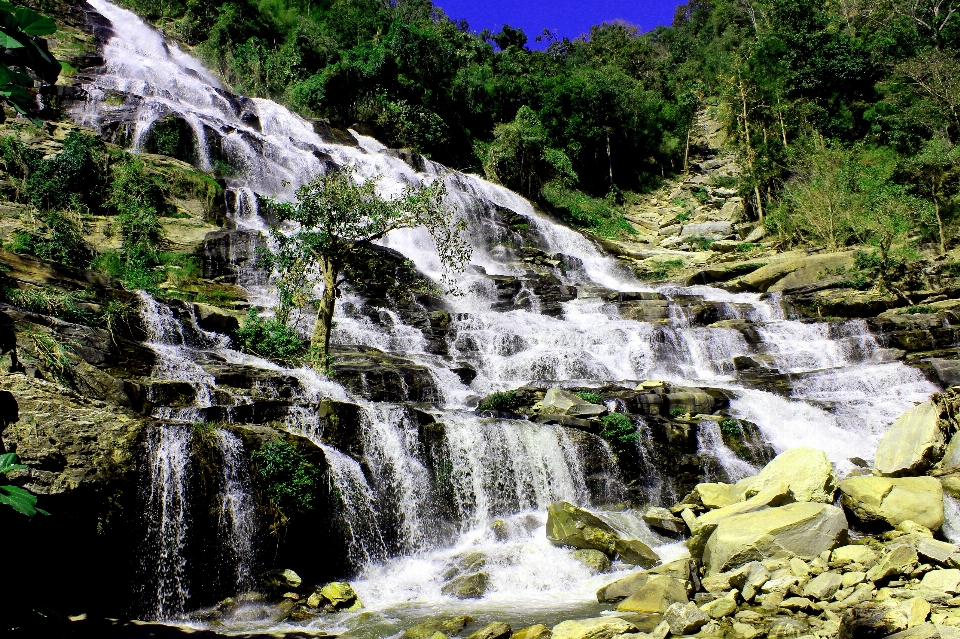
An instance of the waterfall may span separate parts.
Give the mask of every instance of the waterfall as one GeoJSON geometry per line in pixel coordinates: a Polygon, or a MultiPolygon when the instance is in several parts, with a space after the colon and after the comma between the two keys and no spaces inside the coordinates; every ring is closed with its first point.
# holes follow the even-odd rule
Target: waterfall
{"type": "Polygon", "coordinates": [[[255,503],[252,494],[248,460],[242,443],[238,437],[228,431],[217,429],[215,435],[221,457],[222,482],[219,527],[226,560],[224,568],[230,579],[233,592],[238,593],[248,590],[254,586],[254,572],[257,566],[256,539],[258,528],[255,503]]]}
{"type": "Polygon", "coordinates": [[[190,427],[183,425],[161,425],[148,428],[146,440],[146,465],[147,481],[144,490],[145,518],[147,528],[140,555],[139,602],[147,618],[164,620],[178,618],[185,612],[189,591],[185,553],[189,523],[187,487],[190,473],[190,454],[191,436],[190,427]]]}
{"type": "Polygon", "coordinates": [[[713,420],[703,420],[698,423],[698,452],[718,466],[722,473],[717,473],[708,467],[705,472],[704,477],[705,481],[720,481],[732,483],[749,476],[757,474],[760,469],[739,458],[723,441],[720,424],[713,420]]]}

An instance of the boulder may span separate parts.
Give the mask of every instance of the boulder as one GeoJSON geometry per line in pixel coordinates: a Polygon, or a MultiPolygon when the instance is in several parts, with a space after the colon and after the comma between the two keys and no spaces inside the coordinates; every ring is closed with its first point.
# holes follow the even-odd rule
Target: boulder
{"type": "Polygon", "coordinates": [[[588,619],[565,621],[553,627],[552,632],[552,639],[610,639],[621,634],[635,632],[639,629],[633,624],[619,617],[601,617],[588,619]]]}
{"type": "Polygon", "coordinates": [[[555,545],[565,545],[580,549],[592,549],[599,550],[609,555],[614,554],[615,541],[619,539],[619,534],[608,524],[592,514],[567,502],[555,502],[549,507],[546,525],[546,535],[548,540],[555,545]]]}
{"type": "Polygon", "coordinates": [[[301,585],[302,581],[300,577],[293,570],[287,569],[274,569],[261,574],[260,579],[262,587],[267,590],[274,592],[285,592],[297,589],[301,585]]]}
{"type": "Polygon", "coordinates": [[[930,571],[924,575],[920,585],[923,588],[951,594],[957,594],[960,590],[960,569],[944,569],[930,571]]]}
{"type": "Polygon", "coordinates": [[[944,523],[944,511],[942,487],[938,479],[930,477],[903,477],[899,478],[868,476],[846,478],[840,482],[841,502],[847,508],[860,520],[865,523],[881,523],[893,527],[908,521],[913,521],[933,531],[939,530],[944,523]]]}
{"type": "Polygon", "coordinates": [[[724,596],[700,606],[700,609],[708,616],[713,619],[719,619],[730,615],[736,612],[738,604],[737,600],[738,592],[735,588],[729,592],[724,596]]]}
{"type": "Polygon", "coordinates": [[[651,568],[660,563],[659,556],[646,544],[638,540],[619,539],[614,542],[614,549],[620,560],[630,564],[646,568],[651,568]]]}
{"type": "Polygon", "coordinates": [[[230,334],[239,327],[239,321],[236,316],[218,307],[201,303],[194,303],[194,312],[197,325],[204,330],[225,334],[230,334]]]}
{"type": "Polygon", "coordinates": [[[489,575],[485,572],[481,571],[456,577],[441,587],[442,594],[455,597],[459,599],[472,599],[482,597],[485,592],[489,582],[489,575]]]}
{"type": "Polygon", "coordinates": [[[748,562],[778,556],[794,556],[806,559],[812,559],[840,545],[847,535],[847,523],[842,510],[831,505],[807,502],[792,504],[729,517],[722,519],[706,544],[703,560],[707,576],[731,569],[748,562]]]}
{"type": "Polygon", "coordinates": [[[667,508],[659,507],[651,507],[646,510],[642,516],[643,521],[652,528],[674,534],[684,534],[686,527],[683,520],[673,515],[667,508]]]}
{"type": "Polygon", "coordinates": [[[800,447],[787,450],[776,457],[764,467],[756,477],[747,494],[758,493],[785,482],[792,493],[794,501],[803,502],[832,503],[837,486],[837,480],[831,463],[823,451],[809,447],[800,447]]]}
{"type": "Polygon", "coordinates": [[[487,625],[475,632],[469,635],[468,639],[510,639],[513,630],[509,624],[501,622],[494,622],[487,625]]]}
{"type": "Polygon", "coordinates": [[[912,546],[905,544],[898,544],[887,549],[887,551],[867,573],[867,577],[871,582],[881,583],[895,576],[908,574],[914,570],[918,563],[918,556],[916,551],[912,546]]]}
{"type": "Polygon", "coordinates": [[[787,639],[795,637],[799,637],[807,633],[809,625],[800,619],[787,617],[778,617],[772,622],[767,633],[767,639],[787,639]]]}
{"type": "Polygon", "coordinates": [[[436,633],[442,633],[448,636],[458,634],[468,624],[472,622],[473,618],[467,615],[461,615],[457,616],[449,616],[435,617],[418,623],[404,632],[402,636],[403,639],[430,639],[436,633]]]}
{"type": "Polygon", "coordinates": [[[599,603],[616,602],[628,598],[645,585],[651,576],[648,572],[644,571],[635,573],[612,582],[600,588],[597,592],[597,598],[599,603]]]}
{"type": "Polygon", "coordinates": [[[669,625],[670,631],[673,635],[684,635],[696,633],[705,625],[710,622],[710,617],[693,602],[683,603],[678,602],[671,605],[667,610],[664,616],[663,620],[669,625]]]}
{"type": "Polygon", "coordinates": [[[663,613],[674,603],[686,603],[688,600],[686,587],[683,582],[672,577],[661,575],[657,575],[652,577],[638,590],[618,605],[617,610],[624,612],[647,613],[663,613]]]}
{"type": "Polygon", "coordinates": [[[825,271],[840,269],[845,270],[853,265],[854,253],[852,252],[830,253],[809,256],[802,252],[782,254],[769,260],[767,265],[739,279],[741,287],[748,290],[763,291],[779,291],[796,289],[821,280],[825,271]]]}
{"type": "Polygon", "coordinates": [[[546,393],[542,402],[540,415],[562,415],[571,417],[587,419],[593,417],[598,417],[606,414],[607,410],[604,406],[585,401],[571,392],[557,388],[551,388],[546,393]]]}
{"type": "Polygon", "coordinates": [[[545,626],[541,624],[536,624],[522,629],[513,634],[510,639],[551,639],[551,631],[545,626]]]}
{"type": "Polygon", "coordinates": [[[845,545],[834,549],[830,559],[831,565],[843,566],[854,563],[870,568],[875,564],[878,558],[878,553],[867,545],[845,545]]]}
{"type": "Polygon", "coordinates": [[[693,491],[703,505],[709,509],[714,509],[724,507],[740,501],[745,491],[739,489],[736,485],[717,483],[701,483],[696,486],[693,491]]]}
{"type": "Polygon", "coordinates": [[[928,401],[920,404],[902,414],[884,434],[879,442],[873,468],[875,474],[883,476],[896,477],[920,475],[932,467],[943,455],[945,443],[944,435],[939,424],[939,414],[932,402],[928,401]]]}
{"type": "Polygon", "coordinates": [[[802,594],[805,597],[809,597],[823,601],[830,600],[842,585],[842,578],[840,574],[832,572],[825,572],[810,580],[803,589],[802,594]]]}
{"type": "Polygon", "coordinates": [[[332,582],[325,585],[317,591],[335,610],[354,610],[362,607],[356,593],[350,584],[346,582],[332,582]]]}
{"type": "MultiPolygon", "coordinates": [[[[945,469],[960,467],[960,433],[955,433],[950,439],[945,449],[942,459],[938,466],[945,469]]],[[[960,366],[960,362],[956,363],[960,366]]]]}
{"type": "Polygon", "coordinates": [[[772,507],[784,505],[795,501],[787,483],[782,482],[769,485],[762,491],[745,500],[707,512],[697,518],[694,531],[695,534],[702,527],[720,523],[724,519],[734,516],[766,509],[772,507]]]}
{"type": "Polygon", "coordinates": [[[867,602],[848,609],[842,617],[839,628],[838,639],[869,639],[875,637],[885,637],[907,628],[908,616],[902,608],[891,602],[878,603],[874,602],[867,602]]]}
{"type": "Polygon", "coordinates": [[[611,562],[608,556],[599,550],[589,549],[580,549],[573,552],[574,558],[591,569],[593,573],[602,573],[609,572],[611,566],[611,562]]]}
{"type": "Polygon", "coordinates": [[[943,565],[955,562],[960,558],[960,547],[954,544],[929,538],[917,539],[915,546],[919,556],[928,561],[943,565]]]}

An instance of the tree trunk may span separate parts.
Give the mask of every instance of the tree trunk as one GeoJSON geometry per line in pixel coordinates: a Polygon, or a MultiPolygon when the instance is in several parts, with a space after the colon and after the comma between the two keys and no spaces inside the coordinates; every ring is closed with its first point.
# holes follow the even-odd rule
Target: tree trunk
{"type": "Polygon", "coordinates": [[[608,159],[609,173],[609,181],[611,189],[612,189],[614,182],[612,164],[612,160],[609,129],[606,132],[606,150],[608,159]]]}
{"type": "Polygon", "coordinates": [[[311,347],[320,350],[322,357],[329,356],[329,347],[332,328],[336,297],[336,280],[339,269],[335,261],[329,258],[322,258],[321,263],[324,281],[324,290],[319,304],[317,318],[314,325],[311,340],[311,347]]]}
{"type": "Polygon", "coordinates": [[[688,170],[688,162],[690,142],[690,132],[692,127],[688,127],[686,138],[685,152],[684,157],[683,171],[685,174],[688,170]]]}

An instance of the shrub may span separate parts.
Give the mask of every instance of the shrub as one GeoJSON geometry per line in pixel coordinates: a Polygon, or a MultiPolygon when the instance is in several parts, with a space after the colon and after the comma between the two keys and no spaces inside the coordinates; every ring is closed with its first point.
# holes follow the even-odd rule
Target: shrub
{"type": "Polygon", "coordinates": [[[690,244],[701,251],[711,250],[710,249],[715,240],[711,238],[703,236],[696,236],[689,240],[690,244]]]}
{"type": "Polygon", "coordinates": [[[738,420],[728,419],[720,423],[721,433],[729,437],[740,437],[742,434],[742,430],[738,420]]]}
{"type": "Polygon", "coordinates": [[[241,327],[235,330],[233,336],[235,344],[239,350],[257,355],[269,359],[284,362],[295,360],[304,356],[307,351],[306,345],[297,334],[295,329],[276,319],[260,317],[254,309],[250,309],[245,322],[241,327]]]}
{"type": "Polygon", "coordinates": [[[685,414],[685,410],[680,407],[674,407],[669,410],[669,415],[674,418],[680,417],[685,414]]]}
{"type": "Polygon", "coordinates": [[[50,287],[34,288],[22,290],[5,286],[0,292],[4,300],[11,305],[29,312],[54,316],[68,321],[87,323],[92,319],[91,313],[77,305],[86,300],[86,294],[79,292],[69,292],[50,287]]]}
{"type": "Polygon", "coordinates": [[[652,268],[648,267],[642,270],[637,270],[636,275],[639,279],[647,281],[654,281],[667,279],[675,271],[684,267],[684,263],[682,259],[677,258],[668,260],[654,261],[652,268]]]}
{"type": "Polygon", "coordinates": [[[910,315],[917,314],[927,314],[936,312],[932,307],[924,305],[914,305],[906,308],[900,309],[897,312],[898,315],[902,315],[906,314],[910,315]]]}
{"type": "Polygon", "coordinates": [[[601,395],[592,392],[586,391],[576,392],[576,394],[579,398],[585,401],[595,404],[602,404],[602,399],[601,395]]]}
{"type": "Polygon", "coordinates": [[[41,225],[37,233],[26,231],[17,232],[13,241],[7,245],[8,250],[18,253],[26,253],[67,266],[78,268],[87,268],[93,259],[93,250],[84,238],[76,222],[59,211],[50,211],[46,213],[38,215],[41,225]]]}
{"type": "Polygon", "coordinates": [[[628,416],[622,413],[612,413],[601,418],[601,422],[602,426],[600,436],[618,447],[622,447],[631,444],[636,444],[640,441],[636,426],[628,416]]]}
{"type": "Polygon", "coordinates": [[[637,232],[624,217],[621,209],[608,200],[591,197],[581,192],[567,187],[557,182],[552,182],[544,186],[541,194],[559,216],[575,226],[586,229],[600,236],[614,238],[627,235],[633,235],[637,232]]]}
{"type": "Polygon", "coordinates": [[[485,398],[478,406],[477,410],[513,411],[520,407],[521,401],[518,397],[516,391],[498,391],[485,398]]]}
{"type": "Polygon", "coordinates": [[[312,509],[319,483],[319,472],[290,443],[277,439],[266,443],[251,455],[257,474],[266,482],[267,490],[278,508],[287,515],[312,509]]]}

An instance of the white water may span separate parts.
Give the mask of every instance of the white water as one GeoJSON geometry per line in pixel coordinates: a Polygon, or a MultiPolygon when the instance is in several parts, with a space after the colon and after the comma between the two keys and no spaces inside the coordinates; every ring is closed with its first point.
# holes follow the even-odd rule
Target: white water
{"type": "MultiPolygon", "coordinates": [[[[90,3],[115,24],[118,36],[105,47],[106,71],[87,89],[93,99],[77,119],[98,127],[111,111],[106,91],[120,91],[138,97],[138,116],[129,133],[136,149],[156,119],[177,113],[196,131],[203,168],[213,164],[204,141],[218,135],[227,162],[241,171],[229,184],[235,202],[230,215],[240,229],[263,229],[254,193],[290,198],[295,187],[324,168],[322,157],[357,167],[361,176],[384,176],[379,189],[388,197],[407,185],[442,178],[449,188],[449,202],[470,225],[474,268],[461,275],[458,284],[465,295],[443,299],[454,316],[448,336],[449,358],[429,353],[426,337],[391,309],[380,309],[380,323],[348,310],[364,303],[356,295],[339,300],[334,339],[339,344],[365,346],[403,355],[428,368],[439,386],[447,456],[444,476],[460,514],[457,530],[440,530],[424,494],[433,489],[415,423],[405,407],[361,402],[364,459],[356,459],[324,442],[322,421],[305,411],[293,412],[287,424],[320,444],[330,465],[330,479],[341,497],[343,524],[353,565],[366,567],[356,587],[367,605],[383,609],[406,603],[455,606],[439,592],[441,568],[459,554],[478,549],[488,553],[491,584],[486,605],[566,606],[591,600],[596,586],[612,577],[593,577],[565,551],[548,545],[542,535],[542,511],[552,500],[565,499],[586,505],[592,498],[585,481],[583,441],[575,445],[565,428],[506,420],[483,420],[465,411],[483,394],[536,381],[592,385],[654,378],[725,388],[735,394],[730,413],[756,423],[777,452],[800,444],[822,448],[843,472],[852,456],[872,458],[878,438],[898,414],[936,390],[916,369],[883,361],[881,350],[862,322],[834,324],[789,321],[777,297],[729,293],[709,287],[660,287],[662,293],[676,300],[665,323],[625,320],[603,293],[645,290],[632,274],[583,236],[544,217],[525,200],[506,189],[426,161],[423,174],[386,153],[377,141],[357,135],[358,148],[325,143],[308,122],[269,101],[232,99],[199,63],[164,41],[130,13],[101,0],[90,3]],[[497,221],[496,206],[506,207],[528,220],[540,250],[570,257],[583,266],[554,273],[564,284],[579,285],[578,298],[564,304],[561,318],[538,314],[542,305],[525,282],[523,292],[533,298],[529,310],[492,311],[496,289],[483,273],[520,276],[527,270],[501,242],[511,237],[497,221]],[[769,355],[780,372],[791,374],[790,397],[742,387],[732,365],[735,355],[769,355]],[[703,326],[682,302],[688,295],[722,307],[725,318],[753,321],[763,342],[756,348],[737,330],[703,326]],[[479,374],[467,387],[449,369],[457,361],[468,361],[479,374]],[[515,534],[497,541],[488,525],[503,516],[515,534]],[[385,522],[397,532],[398,549],[380,533],[385,522]],[[527,516],[540,523],[532,529],[521,524],[527,516]],[[398,550],[406,555],[383,561],[398,550]]],[[[144,319],[150,330],[150,346],[158,354],[157,378],[192,382],[199,392],[194,407],[157,416],[190,421],[212,402],[213,379],[196,360],[197,351],[211,351],[228,362],[277,372],[280,366],[231,350],[214,336],[185,337],[183,324],[163,305],[143,295],[144,319]]],[[[421,229],[391,233],[382,243],[409,258],[421,272],[438,281],[443,273],[430,236],[421,229]]],[[[298,402],[307,407],[326,397],[347,401],[349,394],[335,381],[305,369],[290,371],[302,384],[298,402]]],[[[731,477],[752,471],[723,446],[714,422],[701,430],[701,451],[711,454],[731,477]]],[[[645,488],[652,499],[675,499],[668,468],[656,468],[652,458],[645,488]]],[[[598,440],[593,443],[610,456],[609,446],[598,440]]]]}
{"type": "Polygon", "coordinates": [[[221,456],[222,481],[221,496],[220,529],[228,563],[223,569],[231,577],[233,592],[243,592],[254,587],[254,571],[257,564],[256,539],[258,527],[250,477],[248,457],[239,438],[228,431],[217,429],[215,436],[221,456]]]}

